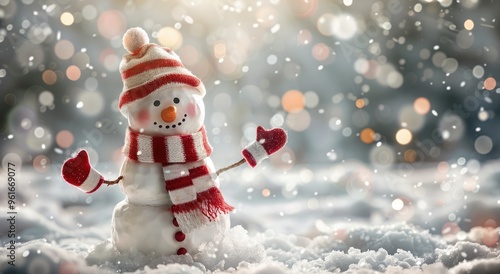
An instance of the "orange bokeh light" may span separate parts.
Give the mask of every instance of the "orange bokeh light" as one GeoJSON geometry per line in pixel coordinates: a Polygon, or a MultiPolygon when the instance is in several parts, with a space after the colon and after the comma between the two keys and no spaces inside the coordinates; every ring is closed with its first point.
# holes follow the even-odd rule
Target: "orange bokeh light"
{"type": "Polygon", "coordinates": [[[319,61],[323,61],[327,59],[330,56],[331,52],[329,47],[323,43],[318,43],[314,45],[312,49],[312,54],[315,59],[319,61]]]}
{"type": "Polygon", "coordinates": [[[297,90],[290,90],[284,93],[281,101],[283,109],[288,112],[291,113],[295,113],[300,111],[304,109],[305,102],[305,98],[302,92],[301,92],[297,90]]]}
{"type": "Polygon", "coordinates": [[[52,70],[45,70],[42,74],[42,79],[47,85],[51,85],[55,84],[57,80],[57,76],[55,72],[52,70]]]}
{"type": "Polygon", "coordinates": [[[375,141],[375,133],[373,129],[369,128],[366,128],[362,130],[360,134],[360,138],[363,143],[369,144],[375,141]]]}
{"type": "Polygon", "coordinates": [[[361,109],[362,108],[365,106],[365,102],[364,99],[357,99],[355,102],[356,107],[361,109]]]}
{"type": "Polygon", "coordinates": [[[484,82],[484,88],[487,90],[493,90],[496,86],[496,82],[495,78],[491,77],[488,77],[484,82]]]}
{"type": "Polygon", "coordinates": [[[467,19],[464,23],[464,28],[467,30],[472,30],[474,27],[474,23],[471,19],[467,19]]]}
{"type": "Polygon", "coordinates": [[[420,97],[415,100],[413,105],[415,112],[421,115],[424,115],[428,113],[429,112],[431,107],[430,103],[428,99],[424,97],[420,97]]]}
{"type": "Polygon", "coordinates": [[[408,163],[414,162],[417,158],[417,154],[413,149],[409,149],[404,152],[404,157],[405,161],[410,162],[408,163]]]}
{"type": "Polygon", "coordinates": [[[72,65],[68,67],[66,71],[66,75],[68,78],[69,79],[73,81],[77,81],[80,77],[81,76],[81,72],[79,68],[76,66],[72,65]]]}

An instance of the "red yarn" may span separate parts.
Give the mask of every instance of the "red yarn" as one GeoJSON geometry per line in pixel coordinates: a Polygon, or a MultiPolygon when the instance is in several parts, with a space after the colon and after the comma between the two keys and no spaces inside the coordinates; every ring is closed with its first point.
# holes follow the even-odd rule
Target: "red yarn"
{"type": "Polygon", "coordinates": [[[215,220],[219,214],[226,214],[232,211],[235,208],[226,203],[220,191],[217,187],[211,187],[211,188],[203,192],[197,194],[197,201],[202,213],[211,221],[215,220]]]}
{"type": "Polygon", "coordinates": [[[63,165],[62,170],[62,175],[65,181],[77,187],[81,185],[87,178],[90,172],[91,168],[87,152],[85,150],[81,150],[76,157],[66,160],[63,165]]]}

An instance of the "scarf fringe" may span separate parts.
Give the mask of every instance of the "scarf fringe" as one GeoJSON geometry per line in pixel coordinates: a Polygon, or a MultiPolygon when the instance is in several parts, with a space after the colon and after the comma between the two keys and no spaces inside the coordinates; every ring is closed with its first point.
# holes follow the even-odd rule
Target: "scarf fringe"
{"type": "Polygon", "coordinates": [[[207,190],[203,192],[197,194],[197,199],[198,205],[201,210],[201,213],[207,217],[211,221],[215,220],[219,214],[226,214],[232,211],[235,208],[226,203],[222,195],[222,194],[218,188],[214,186],[207,190]]]}
{"type": "Polygon", "coordinates": [[[191,202],[172,206],[172,212],[177,220],[180,228],[184,233],[188,233],[201,226],[207,223],[207,219],[198,207],[196,200],[191,202]]]}
{"type": "Polygon", "coordinates": [[[190,202],[172,206],[172,211],[179,224],[180,227],[183,232],[188,233],[201,226],[209,222],[215,221],[219,214],[226,214],[232,211],[235,208],[226,203],[219,189],[214,186],[207,190],[198,194],[196,200],[190,202]]]}

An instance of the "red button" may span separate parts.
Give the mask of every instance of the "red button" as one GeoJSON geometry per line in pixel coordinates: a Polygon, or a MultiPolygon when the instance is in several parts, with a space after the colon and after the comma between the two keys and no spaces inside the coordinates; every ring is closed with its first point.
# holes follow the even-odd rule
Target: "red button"
{"type": "Polygon", "coordinates": [[[177,251],[177,255],[183,255],[187,253],[187,250],[186,249],[182,247],[181,249],[180,247],[177,251]]]}
{"type": "Polygon", "coordinates": [[[179,242],[181,242],[185,240],[186,236],[183,232],[179,231],[175,233],[175,239],[179,242]]]}
{"type": "Polygon", "coordinates": [[[176,218],[173,219],[173,224],[175,227],[179,227],[179,225],[176,218]]]}

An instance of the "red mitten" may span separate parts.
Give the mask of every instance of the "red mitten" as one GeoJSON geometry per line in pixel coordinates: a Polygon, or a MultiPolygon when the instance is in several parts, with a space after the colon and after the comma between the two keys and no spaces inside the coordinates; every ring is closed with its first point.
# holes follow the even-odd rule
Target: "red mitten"
{"type": "Polygon", "coordinates": [[[287,138],[287,134],[283,129],[279,128],[275,128],[267,130],[260,126],[257,126],[257,135],[256,140],[248,145],[242,152],[243,157],[248,163],[252,167],[254,167],[262,161],[280,149],[286,144],[287,138]]]}
{"type": "Polygon", "coordinates": [[[95,191],[100,187],[104,180],[103,176],[94,169],[90,164],[88,155],[85,150],[81,150],[76,156],[65,161],[62,167],[62,175],[65,181],[77,187],[84,192],[91,193],[95,191]]]}

